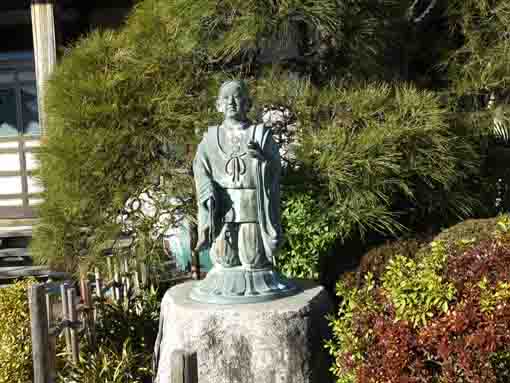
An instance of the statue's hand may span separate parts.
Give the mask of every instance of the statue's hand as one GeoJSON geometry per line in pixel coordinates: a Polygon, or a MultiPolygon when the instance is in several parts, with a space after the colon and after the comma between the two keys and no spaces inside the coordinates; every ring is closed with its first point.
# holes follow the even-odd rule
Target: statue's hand
{"type": "Polygon", "coordinates": [[[197,243],[196,248],[195,246],[195,251],[198,252],[205,249],[209,247],[209,227],[208,227],[204,229],[203,234],[201,238],[197,243]]]}
{"type": "Polygon", "coordinates": [[[265,161],[266,160],[263,152],[260,146],[257,142],[253,141],[249,141],[247,145],[248,149],[248,155],[253,158],[257,159],[261,161],[265,161]]]}

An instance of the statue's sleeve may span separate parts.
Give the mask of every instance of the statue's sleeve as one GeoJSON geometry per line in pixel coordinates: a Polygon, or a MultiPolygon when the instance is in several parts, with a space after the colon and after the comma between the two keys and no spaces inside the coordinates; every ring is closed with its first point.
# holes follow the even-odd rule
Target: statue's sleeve
{"type": "Polygon", "coordinates": [[[210,164],[206,149],[207,147],[207,133],[198,147],[193,163],[193,170],[197,196],[198,212],[198,229],[199,241],[203,240],[202,236],[205,228],[210,227],[209,217],[211,216],[206,202],[211,198],[214,198],[214,191],[210,164]]]}
{"type": "Polygon", "coordinates": [[[272,262],[276,252],[280,247],[283,241],[280,213],[280,189],[281,165],[279,149],[272,136],[270,129],[264,128],[261,145],[264,153],[265,161],[259,162],[257,172],[259,216],[260,220],[262,236],[267,257],[272,262]]]}

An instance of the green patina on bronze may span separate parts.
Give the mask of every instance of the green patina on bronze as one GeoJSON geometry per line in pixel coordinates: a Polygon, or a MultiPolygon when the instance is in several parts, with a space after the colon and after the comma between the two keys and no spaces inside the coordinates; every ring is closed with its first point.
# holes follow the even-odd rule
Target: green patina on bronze
{"type": "Polygon", "coordinates": [[[273,260],[283,241],[280,218],[280,180],[281,166],[279,149],[272,137],[271,130],[261,124],[252,124],[245,116],[251,106],[251,102],[246,85],[241,81],[228,81],[221,86],[217,102],[217,110],[225,115],[222,125],[209,127],[198,148],[193,166],[197,192],[199,237],[196,251],[209,247],[213,268],[204,280],[196,284],[191,293],[191,298],[201,302],[225,304],[261,302],[292,294],[298,291],[297,287],[273,270],[273,260]]]}

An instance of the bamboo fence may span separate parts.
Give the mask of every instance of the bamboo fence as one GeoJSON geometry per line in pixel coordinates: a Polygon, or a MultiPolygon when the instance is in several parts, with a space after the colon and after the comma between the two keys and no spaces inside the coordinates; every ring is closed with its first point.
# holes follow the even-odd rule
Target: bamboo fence
{"type": "MultiPolygon", "coordinates": [[[[138,262],[130,265],[127,257],[116,257],[109,255],[107,259],[107,275],[105,276],[96,268],[93,273],[89,273],[81,277],[77,288],[71,281],[57,282],[50,281],[32,285],[28,291],[31,322],[31,330],[33,353],[34,383],[54,383],[56,376],[56,343],[57,337],[61,336],[65,337],[66,353],[70,361],[75,364],[79,363],[80,351],[79,346],[81,337],[87,337],[89,343],[93,348],[96,344],[96,336],[95,331],[96,321],[100,320],[99,303],[108,300],[122,302],[131,293],[136,294],[155,283],[146,265],[138,262]]],[[[170,279],[174,284],[190,279],[190,275],[184,274],[170,279]]],[[[183,383],[193,382],[193,374],[183,372],[183,383]]],[[[190,362],[181,362],[182,365],[189,370],[190,362]]],[[[188,360],[189,356],[184,355],[180,358],[188,360]]]]}

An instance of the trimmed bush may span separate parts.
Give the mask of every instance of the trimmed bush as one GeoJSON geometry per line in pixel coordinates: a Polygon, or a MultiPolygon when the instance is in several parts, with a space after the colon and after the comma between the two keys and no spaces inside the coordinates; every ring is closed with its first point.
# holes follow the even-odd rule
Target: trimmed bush
{"type": "Polygon", "coordinates": [[[499,218],[495,217],[496,218],[478,219],[468,219],[457,224],[440,232],[433,240],[442,242],[453,251],[457,248],[461,248],[469,242],[476,244],[485,239],[492,237],[494,231],[497,226],[499,218]]]}
{"type": "Polygon", "coordinates": [[[0,291],[0,383],[27,383],[33,381],[32,347],[31,348],[30,319],[28,301],[28,287],[36,281],[31,279],[27,279],[1,289],[0,291]]]}
{"type": "Polygon", "coordinates": [[[505,368],[510,361],[508,357],[510,334],[510,237],[510,216],[503,216],[492,227],[492,232],[488,237],[476,240],[457,238],[456,245],[448,246],[441,240],[434,241],[414,259],[396,254],[385,268],[380,280],[376,281],[370,272],[366,274],[363,286],[356,288],[343,281],[338,282],[337,293],[343,300],[337,317],[330,319],[335,338],[327,344],[336,361],[332,369],[339,383],[385,382],[389,383],[408,382],[462,382],[475,383],[486,382],[495,383],[504,382],[507,375],[505,368]]]}
{"type": "MultiPolygon", "coordinates": [[[[403,238],[405,239],[389,240],[383,244],[375,246],[364,254],[361,259],[360,264],[355,272],[350,272],[355,275],[358,286],[363,282],[363,276],[370,272],[373,275],[375,280],[380,280],[388,263],[397,255],[401,255],[412,259],[427,242],[425,238],[403,238]]],[[[344,279],[351,278],[346,275],[342,278],[344,279]]]]}

